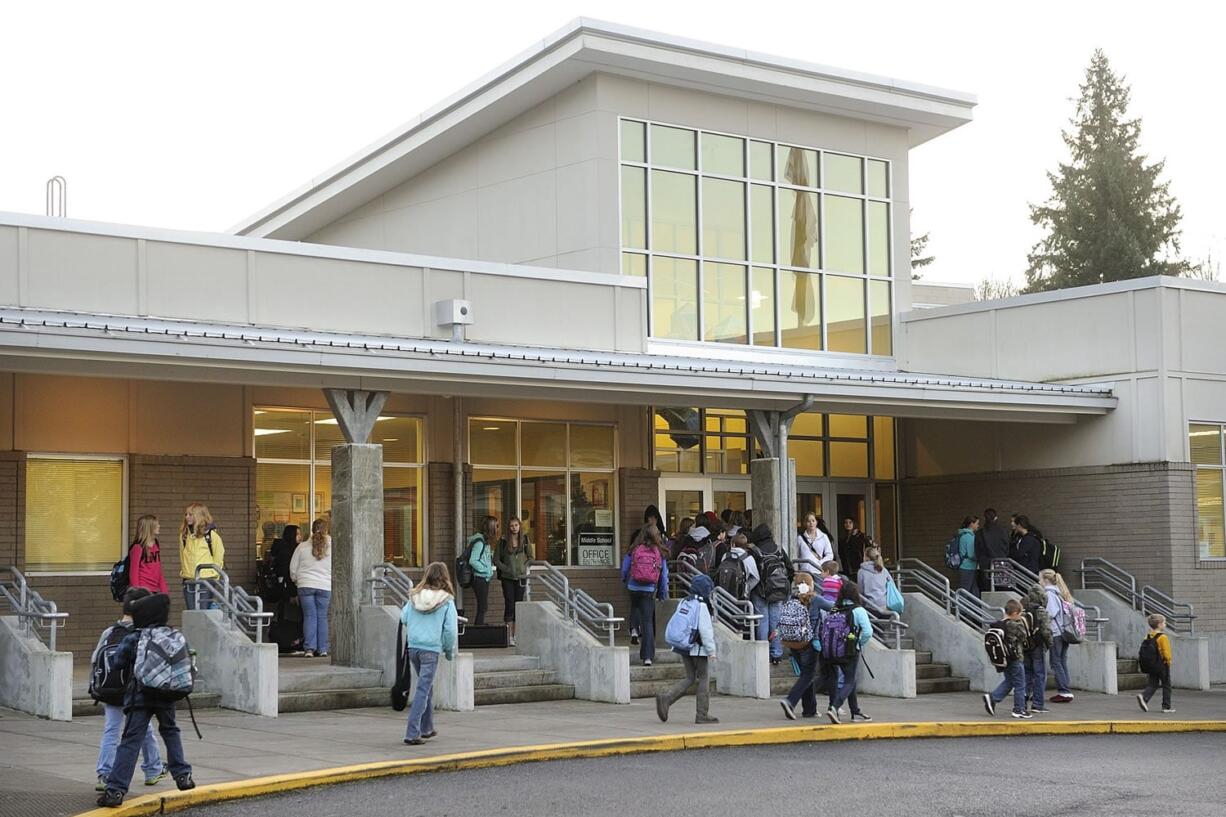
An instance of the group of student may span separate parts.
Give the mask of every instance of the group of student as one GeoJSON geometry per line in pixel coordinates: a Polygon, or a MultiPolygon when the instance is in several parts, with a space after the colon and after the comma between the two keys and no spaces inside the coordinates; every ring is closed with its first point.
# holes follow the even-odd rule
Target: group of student
{"type": "Polygon", "coordinates": [[[530,566],[534,558],[533,544],[519,516],[508,519],[506,536],[500,535],[500,523],[494,516],[486,516],[482,523],[481,531],[470,536],[459,559],[467,568],[468,577],[467,584],[474,591],[476,610],[473,625],[484,626],[488,603],[489,588],[497,570],[504,601],[503,621],[507,628],[509,644],[515,646],[516,604],[525,599],[530,566]]]}
{"type": "Polygon", "coordinates": [[[958,571],[959,587],[977,597],[992,587],[991,570],[994,561],[1011,559],[1034,574],[1046,569],[1059,569],[1060,552],[1057,546],[1049,542],[1026,514],[1012,514],[1007,525],[1001,522],[995,508],[986,508],[982,518],[975,515],[967,515],[946,548],[946,565],[958,571]]]}
{"type": "Polygon", "coordinates": [[[332,541],[327,520],[320,518],[312,523],[309,536],[305,541],[298,525],[286,525],[267,551],[258,569],[257,582],[260,595],[274,613],[270,634],[271,640],[278,644],[280,652],[295,656],[324,657],[329,656],[329,619],[332,583],[332,541]]]}

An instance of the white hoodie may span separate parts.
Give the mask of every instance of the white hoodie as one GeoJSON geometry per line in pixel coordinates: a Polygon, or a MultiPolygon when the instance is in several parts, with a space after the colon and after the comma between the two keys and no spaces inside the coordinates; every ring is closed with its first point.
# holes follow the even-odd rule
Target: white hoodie
{"type": "Polygon", "coordinates": [[[311,589],[331,591],[332,578],[331,563],[332,556],[331,537],[327,536],[325,556],[320,561],[314,558],[311,541],[309,539],[299,544],[292,555],[289,569],[291,578],[300,589],[311,589]]]}

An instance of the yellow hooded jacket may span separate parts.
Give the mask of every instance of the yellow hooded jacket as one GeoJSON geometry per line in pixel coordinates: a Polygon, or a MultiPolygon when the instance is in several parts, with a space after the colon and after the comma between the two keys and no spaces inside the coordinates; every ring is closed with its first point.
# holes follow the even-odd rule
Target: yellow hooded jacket
{"type": "MultiPolygon", "coordinates": [[[[181,577],[186,580],[194,580],[196,567],[201,564],[215,564],[224,568],[224,545],[220,533],[215,529],[210,528],[203,536],[188,535],[180,547],[181,577]]],[[[206,570],[201,573],[201,578],[218,578],[215,570],[206,570]]]]}

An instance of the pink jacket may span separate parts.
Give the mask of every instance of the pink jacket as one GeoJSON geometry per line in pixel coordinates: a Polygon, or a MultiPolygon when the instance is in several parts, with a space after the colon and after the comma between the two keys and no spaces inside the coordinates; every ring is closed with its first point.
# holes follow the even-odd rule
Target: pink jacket
{"type": "Polygon", "coordinates": [[[163,574],[160,556],[160,547],[156,540],[150,548],[148,558],[143,557],[143,549],[139,543],[133,544],[129,551],[129,583],[131,587],[141,587],[146,588],[153,592],[168,593],[168,588],[163,574]]]}

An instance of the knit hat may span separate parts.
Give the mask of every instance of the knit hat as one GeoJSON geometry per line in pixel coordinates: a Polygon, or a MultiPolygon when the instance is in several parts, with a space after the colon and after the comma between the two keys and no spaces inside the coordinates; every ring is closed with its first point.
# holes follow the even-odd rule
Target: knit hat
{"type": "Polygon", "coordinates": [[[710,577],[704,574],[701,574],[694,577],[691,582],[690,589],[691,595],[706,599],[710,597],[714,589],[714,584],[710,577]]]}
{"type": "Polygon", "coordinates": [[[156,593],[132,601],[129,606],[134,626],[138,628],[142,628],[167,624],[170,608],[170,597],[164,593],[156,593]]]}

